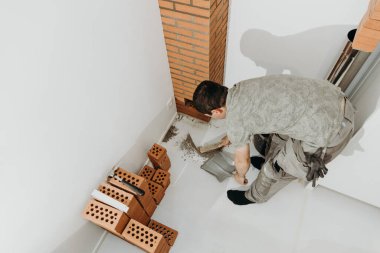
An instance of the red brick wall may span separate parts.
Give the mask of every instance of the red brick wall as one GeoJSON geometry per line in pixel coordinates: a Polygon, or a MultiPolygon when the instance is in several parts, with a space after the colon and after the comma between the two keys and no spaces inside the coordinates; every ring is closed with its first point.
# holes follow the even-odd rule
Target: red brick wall
{"type": "Polygon", "coordinates": [[[368,9],[366,13],[362,19],[355,36],[352,47],[355,49],[367,52],[371,52],[375,50],[380,40],[380,0],[371,0],[368,9]]]}
{"type": "Polygon", "coordinates": [[[191,101],[194,90],[201,81],[206,80],[212,80],[222,84],[224,73],[225,51],[227,30],[228,10],[228,0],[159,0],[160,11],[161,15],[166,46],[176,101],[178,110],[183,112],[185,101],[191,101]]]}

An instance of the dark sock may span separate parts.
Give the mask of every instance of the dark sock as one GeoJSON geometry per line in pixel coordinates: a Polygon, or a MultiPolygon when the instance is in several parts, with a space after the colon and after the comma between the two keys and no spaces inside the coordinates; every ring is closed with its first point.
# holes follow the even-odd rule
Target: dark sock
{"type": "Polygon", "coordinates": [[[277,172],[281,172],[279,171],[283,169],[278,165],[277,160],[274,164],[274,167],[277,172]]]}
{"type": "Polygon", "coordinates": [[[259,170],[261,170],[263,163],[264,165],[265,159],[263,158],[258,156],[254,156],[250,158],[251,164],[256,168],[259,170]]]}
{"type": "Polygon", "coordinates": [[[227,192],[227,196],[229,200],[231,200],[234,204],[239,205],[244,205],[256,203],[249,200],[245,197],[245,193],[244,191],[232,190],[228,190],[227,192]]]}

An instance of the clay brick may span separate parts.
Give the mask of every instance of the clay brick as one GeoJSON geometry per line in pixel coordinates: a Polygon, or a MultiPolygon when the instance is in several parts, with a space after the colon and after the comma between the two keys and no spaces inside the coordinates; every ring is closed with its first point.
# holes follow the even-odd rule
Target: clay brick
{"type": "Polygon", "coordinates": [[[180,49],[180,53],[184,55],[199,59],[201,59],[207,61],[209,57],[208,56],[208,55],[201,54],[194,52],[184,49],[180,49]]]}
{"type": "Polygon", "coordinates": [[[380,30],[380,20],[376,20],[367,18],[363,20],[363,26],[366,28],[376,30],[380,30]]]}
{"type": "Polygon", "coordinates": [[[191,44],[200,46],[204,47],[208,47],[209,46],[209,42],[208,41],[204,41],[197,39],[184,36],[180,35],[178,35],[177,38],[179,41],[191,43],[191,44]]]}
{"type": "Polygon", "coordinates": [[[167,38],[172,39],[176,39],[177,38],[177,34],[169,32],[165,32],[164,30],[164,38],[166,39],[167,38]]]}
{"type": "Polygon", "coordinates": [[[206,18],[197,17],[193,17],[194,23],[199,24],[205,25],[209,25],[210,23],[210,21],[208,17],[206,18]]]}
{"type": "Polygon", "coordinates": [[[195,59],[195,63],[206,67],[209,67],[209,62],[207,61],[202,60],[198,59],[195,59]]]}
{"type": "Polygon", "coordinates": [[[84,218],[109,231],[115,234],[121,234],[129,221],[129,217],[121,211],[100,202],[93,199],[88,202],[82,214],[84,218]]]}
{"type": "Polygon", "coordinates": [[[106,183],[101,183],[98,188],[99,191],[107,195],[128,206],[129,208],[127,213],[126,214],[128,217],[136,220],[146,225],[149,222],[150,218],[146,213],[141,205],[138,201],[134,196],[133,194],[127,192],[106,183]]]}
{"type": "Polygon", "coordinates": [[[189,87],[187,86],[182,86],[182,88],[181,86],[182,90],[192,93],[193,93],[196,88],[196,86],[189,87]]]}
{"type": "Polygon", "coordinates": [[[127,226],[123,232],[122,235],[125,240],[136,246],[149,253],[165,253],[169,252],[170,248],[165,239],[162,235],[146,226],[132,219],[131,219],[127,226]]]}
{"type": "Polygon", "coordinates": [[[151,220],[148,225],[148,227],[159,233],[164,236],[164,237],[170,246],[173,246],[176,239],[178,235],[178,233],[177,231],[158,222],[154,220],[151,220]]]}
{"type": "Polygon", "coordinates": [[[210,36],[209,34],[203,34],[196,32],[194,32],[193,35],[194,38],[199,39],[204,41],[208,41],[210,36]]]}
{"type": "Polygon", "coordinates": [[[379,41],[380,39],[380,31],[376,30],[370,29],[367,28],[362,25],[360,25],[355,36],[354,40],[358,37],[364,36],[367,37],[375,39],[379,41]]]}
{"type": "Polygon", "coordinates": [[[371,19],[380,20],[380,11],[378,9],[380,4],[378,0],[371,0],[369,6],[369,15],[371,19]]]}
{"type": "Polygon", "coordinates": [[[196,6],[209,9],[210,7],[210,1],[200,0],[193,0],[193,2],[192,2],[194,6],[196,6]]]}
{"type": "Polygon", "coordinates": [[[172,74],[172,78],[175,79],[176,79],[186,82],[193,84],[196,84],[197,82],[196,80],[189,78],[185,77],[182,75],[180,75],[172,74]]]}
{"type": "Polygon", "coordinates": [[[205,79],[196,75],[191,74],[184,72],[181,74],[184,76],[192,79],[195,80],[196,83],[199,83],[205,79]]]}
{"type": "Polygon", "coordinates": [[[374,4],[374,8],[373,6],[374,10],[379,11],[380,11],[380,1],[378,0],[376,0],[374,4]]]}
{"type": "Polygon", "coordinates": [[[180,75],[182,74],[182,71],[176,69],[172,69],[172,67],[170,70],[171,74],[175,74],[180,75]]]}
{"type": "Polygon", "coordinates": [[[205,17],[209,17],[209,10],[205,9],[197,8],[198,7],[193,7],[176,3],[175,4],[175,9],[182,12],[191,14],[205,17]]]}
{"type": "Polygon", "coordinates": [[[171,25],[175,25],[175,19],[171,18],[163,17],[161,17],[161,19],[164,24],[171,25]]]}
{"type": "Polygon", "coordinates": [[[156,143],[155,143],[149,150],[147,154],[150,160],[157,161],[161,160],[166,154],[167,153],[166,148],[156,143]]]}
{"type": "Polygon", "coordinates": [[[181,28],[175,26],[171,26],[169,25],[163,24],[163,30],[166,31],[171,32],[177,34],[188,36],[192,36],[192,31],[191,31],[181,28]]]}
{"type": "Polygon", "coordinates": [[[166,171],[159,169],[157,169],[156,172],[151,181],[155,182],[161,185],[165,189],[167,188],[170,183],[170,173],[166,171]]]}
{"type": "Polygon", "coordinates": [[[191,21],[193,20],[193,16],[191,16],[191,15],[178,12],[170,10],[162,9],[160,9],[161,16],[171,17],[174,18],[184,20],[191,21]]]}
{"type": "Polygon", "coordinates": [[[157,206],[156,206],[152,196],[149,190],[149,186],[146,179],[133,173],[124,170],[120,168],[119,168],[115,171],[116,175],[117,175],[126,181],[143,190],[146,193],[142,196],[134,193],[134,191],[127,186],[117,180],[113,178],[110,178],[109,181],[110,184],[126,191],[133,194],[137,199],[149,217],[151,217],[153,214],[157,206]]]}
{"type": "Polygon", "coordinates": [[[195,52],[200,52],[198,53],[207,54],[205,55],[209,54],[209,52],[208,48],[205,48],[194,46],[193,49],[195,52]]]}
{"type": "Polygon", "coordinates": [[[193,91],[200,81],[213,78],[223,84],[224,71],[225,53],[229,4],[229,0],[181,0],[177,1],[165,0],[160,0],[174,2],[174,11],[164,7],[160,9],[161,13],[161,17],[166,18],[162,21],[165,26],[169,22],[167,18],[173,19],[176,26],[164,28],[164,34],[168,51],[168,58],[171,70],[172,84],[173,82],[175,97],[178,99],[177,110],[206,121],[210,119],[206,119],[193,108],[188,108],[183,104],[186,99],[192,100],[193,91]],[[192,33],[181,34],[180,31],[187,31],[192,33]],[[176,45],[176,48],[171,47],[176,45]]]}
{"type": "Polygon", "coordinates": [[[165,39],[165,42],[170,45],[176,46],[182,48],[188,49],[192,49],[194,47],[191,44],[177,41],[178,40],[169,39],[165,39]]]}
{"type": "Polygon", "coordinates": [[[182,86],[193,87],[195,86],[196,88],[196,84],[194,83],[190,83],[175,79],[173,79],[173,83],[179,86],[182,86]]]}
{"type": "Polygon", "coordinates": [[[167,53],[169,57],[172,57],[186,61],[190,63],[194,63],[194,58],[186,56],[176,53],[169,51],[167,53]]]}
{"type": "Polygon", "coordinates": [[[151,179],[155,173],[155,169],[151,167],[146,165],[146,166],[143,167],[138,174],[139,175],[142,177],[143,177],[148,180],[152,180],[151,179]]]}
{"type": "Polygon", "coordinates": [[[194,31],[198,31],[200,32],[207,33],[209,31],[209,27],[207,26],[196,24],[191,23],[184,21],[178,21],[177,23],[178,27],[181,27],[189,29],[194,31]]]}
{"type": "Polygon", "coordinates": [[[165,194],[165,192],[164,188],[160,185],[150,180],[148,180],[148,183],[150,191],[157,205],[160,203],[163,198],[165,194]]]}
{"type": "MultiPolygon", "coordinates": [[[[147,154],[154,167],[157,169],[158,168],[165,170],[169,170],[171,165],[169,157],[167,156],[167,152],[165,148],[158,144],[154,144],[148,152],[147,154]]],[[[177,76],[174,74],[172,74],[172,76],[177,76]]]]}
{"type": "Polygon", "coordinates": [[[194,69],[179,65],[179,64],[174,63],[170,63],[170,67],[176,69],[184,71],[189,73],[193,73],[194,75],[195,71],[194,69]]]}
{"type": "Polygon", "coordinates": [[[159,7],[162,8],[160,7],[171,9],[173,9],[174,5],[172,2],[167,1],[159,0],[159,7]]]}
{"type": "Polygon", "coordinates": [[[178,59],[170,58],[169,59],[169,63],[176,63],[181,65],[184,66],[198,70],[203,72],[208,73],[209,70],[208,67],[205,67],[191,63],[185,62],[178,59]]]}
{"type": "Polygon", "coordinates": [[[172,0],[173,2],[177,2],[186,4],[190,4],[190,0],[172,0]]]}
{"type": "MultiPolygon", "coordinates": [[[[183,91],[174,91],[174,93],[175,97],[184,101],[186,100],[184,99],[189,99],[184,93],[183,91]]],[[[178,106],[177,109],[178,111],[178,106]]]]}
{"type": "Polygon", "coordinates": [[[170,51],[178,53],[179,51],[178,47],[170,45],[166,45],[167,50],[170,51]]]}
{"type": "Polygon", "coordinates": [[[376,49],[377,45],[373,44],[371,45],[362,43],[359,41],[355,41],[357,42],[354,42],[352,46],[354,49],[366,52],[372,52],[376,49]]]}

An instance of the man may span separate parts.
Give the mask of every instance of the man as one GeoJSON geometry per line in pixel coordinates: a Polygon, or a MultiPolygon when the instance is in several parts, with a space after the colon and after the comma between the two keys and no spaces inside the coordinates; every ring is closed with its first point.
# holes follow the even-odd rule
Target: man
{"type": "Polygon", "coordinates": [[[236,172],[234,177],[241,185],[247,182],[245,176],[250,166],[250,143],[253,136],[259,134],[270,134],[265,156],[265,161],[256,180],[252,183],[248,191],[229,190],[226,195],[234,204],[242,205],[265,202],[288,183],[297,178],[305,179],[312,182],[328,173],[325,165],[339,154],[353,135],[354,108],[339,88],[324,80],[317,80],[287,75],[275,75],[251,79],[239,82],[229,89],[211,81],[202,81],[193,94],[193,101],[197,110],[215,119],[226,119],[227,133],[227,138],[223,144],[227,145],[231,143],[236,149],[235,154],[235,162],[236,172]]]}

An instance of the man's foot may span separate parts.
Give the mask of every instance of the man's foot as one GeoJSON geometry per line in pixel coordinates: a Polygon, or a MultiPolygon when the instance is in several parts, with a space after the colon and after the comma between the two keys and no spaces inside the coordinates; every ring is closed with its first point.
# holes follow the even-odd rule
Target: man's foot
{"type": "Polygon", "coordinates": [[[265,159],[263,158],[258,156],[254,156],[250,158],[251,164],[256,168],[259,170],[261,170],[263,163],[264,165],[265,159]]]}
{"type": "Polygon", "coordinates": [[[239,205],[244,205],[256,203],[249,200],[245,197],[245,193],[244,191],[232,190],[228,190],[227,192],[227,196],[229,200],[231,200],[234,204],[239,205]]]}

